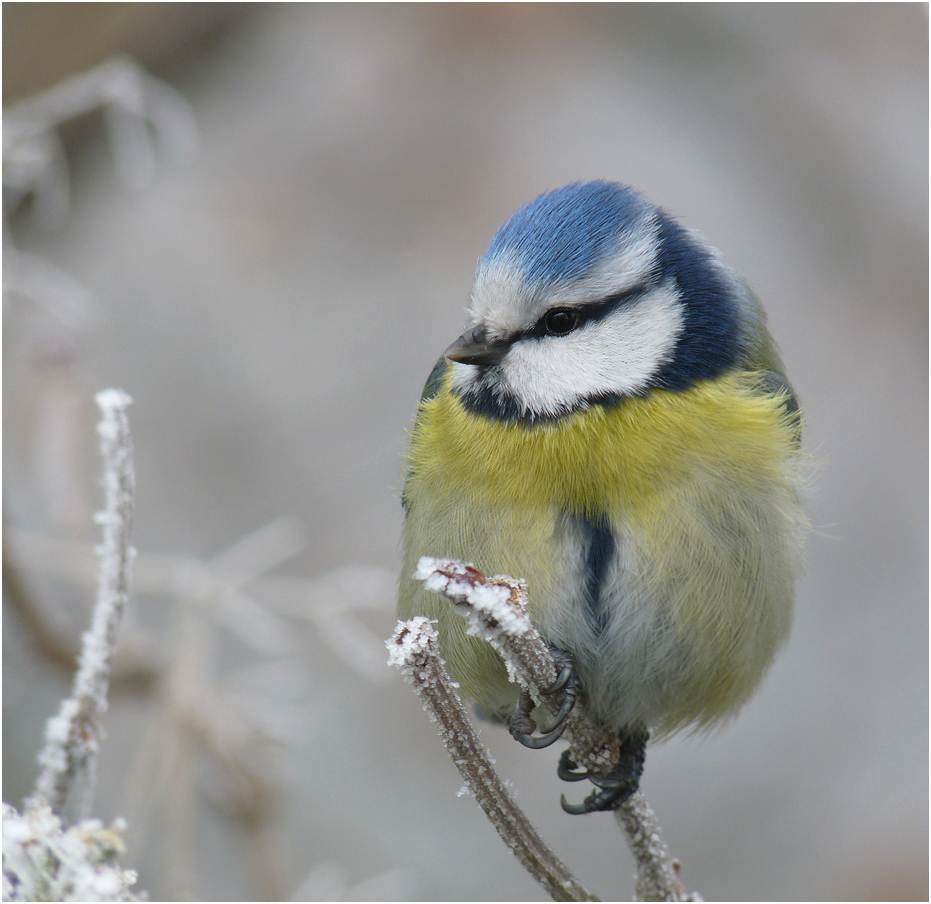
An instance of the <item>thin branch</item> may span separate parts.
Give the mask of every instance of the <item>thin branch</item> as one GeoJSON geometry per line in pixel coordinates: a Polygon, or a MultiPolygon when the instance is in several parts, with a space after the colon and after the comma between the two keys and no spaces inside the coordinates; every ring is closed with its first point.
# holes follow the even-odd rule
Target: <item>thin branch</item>
{"type": "Polygon", "coordinates": [[[547,890],[555,901],[595,901],[599,900],[580,884],[542,840],[515,802],[494,770],[490,758],[478,739],[440,656],[436,631],[426,618],[418,617],[410,621],[399,623],[388,645],[389,663],[400,668],[406,679],[412,683],[431,719],[437,726],[447,751],[463,778],[499,834],[521,863],[547,890]]]}
{"type": "Polygon", "coordinates": [[[132,399],[120,390],[105,390],[95,397],[103,415],[98,430],[104,463],[105,510],[96,516],[103,529],[103,541],[99,549],[100,561],[98,591],[91,628],[83,635],[81,656],[71,697],[62,702],[58,715],[47,721],[45,746],[39,755],[41,770],[31,804],[46,802],[55,813],[60,813],[77,779],[85,779],[83,808],[88,807],[93,783],[93,773],[101,732],[101,719],[107,708],[107,694],[118,625],[127,599],[131,563],[134,552],[130,544],[134,491],[132,446],[126,411],[132,399]]]}
{"type": "Polygon", "coordinates": [[[679,877],[682,863],[672,857],[664,838],[654,812],[643,795],[638,791],[615,811],[616,818],[626,833],[629,845],[637,863],[637,881],[636,885],[637,899],[641,901],[703,901],[702,897],[696,892],[686,893],[679,877]]]}
{"type": "MultiPolygon", "coordinates": [[[[504,660],[510,677],[530,692],[542,707],[555,716],[554,701],[538,692],[553,683],[557,673],[556,664],[549,647],[533,626],[527,614],[527,582],[507,576],[487,576],[473,567],[457,561],[424,557],[419,561],[414,577],[424,582],[425,587],[448,598],[469,622],[469,631],[490,643],[504,660]]],[[[671,857],[655,815],[643,795],[638,792],[618,807],[616,814],[637,863],[637,900],[662,901],[690,901],[703,900],[696,893],[686,894],[679,878],[680,863],[671,857]]],[[[581,699],[569,717],[566,734],[570,742],[573,760],[594,775],[606,775],[617,764],[619,754],[617,739],[587,714],[581,699]]]]}
{"type": "MultiPolygon", "coordinates": [[[[55,573],[73,564],[67,555],[73,547],[83,552],[83,546],[61,542],[57,547],[63,550],[61,562],[49,563],[49,568],[31,568],[27,560],[24,565],[19,554],[20,539],[10,540],[22,533],[15,528],[5,525],[3,533],[2,581],[5,598],[27,631],[29,641],[42,658],[56,667],[71,674],[80,653],[79,638],[72,633],[62,617],[47,611],[45,606],[33,595],[20,571],[47,571],[55,573]]],[[[111,671],[110,695],[127,692],[137,693],[149,691],[159,674],[159,667],[140,629],[126,635],[125,626],[122,641],[115,653],[111,671]]],[[[85,583],[81,562],[70,577],[76,583],[93,585],[96,581],[90,576],[85,583]]]]}
{"type": "Polygon", "coordinates": [[[5,528],[3,542],[2,582],[5,602],[8,602],[27,630],[32,644],[42,657],[59,667],[72,671],[78,654],[77,645],[73,638],[69,637],[65,629],[54,622],[49,616],[44,613],[38,603],[32,598],[7,552],[10,528],[5,528]]]}

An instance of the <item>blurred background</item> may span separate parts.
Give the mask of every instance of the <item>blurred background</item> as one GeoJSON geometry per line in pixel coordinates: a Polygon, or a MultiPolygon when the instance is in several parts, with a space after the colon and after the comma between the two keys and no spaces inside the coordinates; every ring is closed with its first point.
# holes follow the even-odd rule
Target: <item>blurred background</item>
{"type": "MultiPolygon", "coordinates": [[[[468,796],[412,692],[385,663],[399,555],[401,454],[423,383],[440,351],[462,331],[474,264],[501,221],[544,189],[595,176],[628,182],[709,237],[760,294],[806,413],[806,444],[817,466],[809,506],[816,528],[791,640],[760,692],[735,723],[710,738],[677,738],[650,751],[643,783],[689,886],[711,900],[926,900],[928,895],[928,371],[928,14],[921,4],[418,5],[3,3],[4,196],[3,467],[4,504],[3,799],[19,806],[34,784],[44,723],[70,688],[73,658],[93,594],[93,511],[101,504],[93,393],[110,385],[128,390],[136,453],[135,584],[115,671],[94,807],[95,815],[129,819],[127,861],[153,899],[371,899],[536,900],[542,896],[468,796]]],[[[583,882],[604,898],[632,898],[634,865],[611,818],[572,818],[559,810],[558,751],[529,752],[489,725],[481,735],[541,833],[583,882]]]]}

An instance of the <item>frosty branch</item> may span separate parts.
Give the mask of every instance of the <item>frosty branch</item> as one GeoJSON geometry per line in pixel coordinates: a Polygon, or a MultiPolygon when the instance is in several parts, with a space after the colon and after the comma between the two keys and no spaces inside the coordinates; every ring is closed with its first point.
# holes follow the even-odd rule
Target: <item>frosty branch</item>
{"type": "MultiPolygon", "coordinates": [[[[505,805],[515,809],[508,820],[495,820],[501,793],[507,794],[477,739],[462,747],[457,740],[464,731],[474,739],[474,731],[454,690],[433,678],[437,674],[446,675],[432,627],[425,618],[399,624],[390,644],[392,663],[403,667],[432,717],[438,721],[442,737],[454,762],[501,836],[525,866],[556,900],[595,900],[548,849],[539,863],[524,853],[524,837],[531,837],[543,844],[509,795],[505,805]],[[541,864],[553,864],[559,868],[547,873],[541,864]],[[454,721],[442,715],[448,711],[456,715],[454,721]],[[519,833],[512,834],[511,825],[520,827],[519,833]]],[[[549,647],[527,617],[525,581],[506,576],[488,576],[461,562],[424,558],[419,561],[415,577],[424,582],[425,587],[448,598],[469,623],[469,631],[490,643],[503,658],[511,680],[521,685],[550,716],[557,715],[553,701],[539,690],[551,686],[557,675],[557,666],[549,647]]],[[[686,894],[679,878],[679,862],[672,859],[655,816],[644,796],[638,792],[615,811],[637,863],[637,896],[639,900],[669,901],[702,900],[695,894],[686,894]]],[[[616,764],[619,753],[617,739],[587,714],[581,700],[569,717],[566,733],[574,762],[594,775],[607,775],[616,764]]]]}
{"type": "Polygon", "coordinates": [[[407,622],[400,622],[389,643],[389,663],[398,666],[413,685],[438,729],[448,753],[471,791],[499,834],[521,863],[547,890],[556,901],[594,901],[599,900],[580,884],[542,840],[509,793],[494,769],[487,752],[481,744],[456,692],[440,655],[436,631],[426,618],[418,617],[407,622]]]}
{"type": "Polygon", "coordinates": [[[91,628],[82,636],[82,648],[72,696],[62,702],[58,714],[47,721],[45,745],[38,758],[41,768],[35,791],[22,814],[3,804],[3,899],[19,901],[63,900],[138,901],[130,889],[137,879],[134,872],[121,870],[115,861],[124,849],[121,836],[126,824],[120,819],[107,829],[99,820],[87,818],[109,682],[118,626],[127,600],[133,550],[130,544],[134,491],[132,447],[125,410],[132,400],[122,391],[110,389],[97,394],[96,400],[103,414],[98,429],[104,462],[105,509],[96,516],[104,531],[99,553],[98,587],[91,628]],[[62,811],[79,784],[83,787],[82,820],[70,828],[61,817],[62,811]]]}
{"type": "Polygon", "coordinates": [[[63,701],[57,716],[49,720],[46,730],[46,744],[39,756],[41,769],[32,803],[46,802],[59,815],[77,779],[85,780],[83,810],[89,803],[101,730],[100,723],[107,706],[107,694],[117,630],[127,598],[133,550],[130,543],[134,487],[132,448],[126,410],[132,399],[122,391],[110,389],[97,394],[96,400],[103,414],[98,430],[104,463],[105,509],[96,516],[103,529],[97,596],[91,628],[83,636],[79,667],[75,678],[72,696],[63,701]]]}

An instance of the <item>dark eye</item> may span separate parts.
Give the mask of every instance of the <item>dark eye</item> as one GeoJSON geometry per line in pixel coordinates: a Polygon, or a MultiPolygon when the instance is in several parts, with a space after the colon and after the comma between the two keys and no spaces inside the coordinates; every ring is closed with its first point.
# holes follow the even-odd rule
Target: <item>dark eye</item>
{"type": "Polygon", "coordinates": [[[555,308],[547,313],[544,318],[544,326],[547,333],[551,335],[560,336],[568,334],[578,326],[579,320],[578,312],[572,309],[566,308],[555,308]]]}

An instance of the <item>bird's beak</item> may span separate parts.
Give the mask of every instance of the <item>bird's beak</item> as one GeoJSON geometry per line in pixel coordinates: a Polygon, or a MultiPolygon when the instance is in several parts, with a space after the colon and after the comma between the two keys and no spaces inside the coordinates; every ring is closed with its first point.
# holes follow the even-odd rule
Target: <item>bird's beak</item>
{"type": "Polygon", "coordinates": [[[443,353],[445,357],[455,362],[472,365],[497,365],[503,360],[509,348],[509,343],[500,340],[489,341],[484,327],[475,327],[466,332],[448,347],[443,353]]]}

